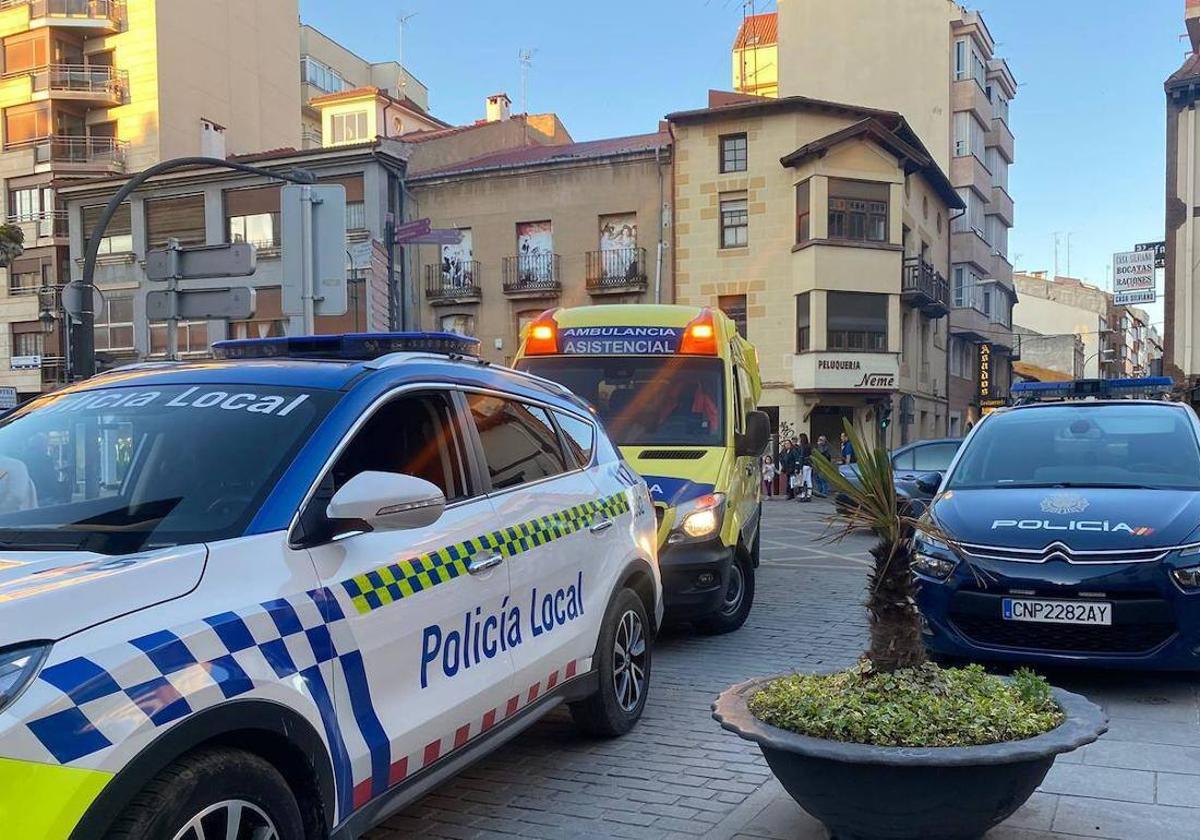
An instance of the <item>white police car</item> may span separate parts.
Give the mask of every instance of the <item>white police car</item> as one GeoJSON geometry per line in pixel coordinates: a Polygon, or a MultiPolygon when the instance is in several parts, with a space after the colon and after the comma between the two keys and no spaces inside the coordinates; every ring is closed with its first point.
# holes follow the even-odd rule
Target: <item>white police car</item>
{"type": "Polygon", "coordinates": [[[653,510],[646,487],[623,463],[586,405],[555,384],[471,359],[472,341],[444,334],[386,334],[223,342],[216,361],[132,366],[28,403],[0,420],[0,838],[288,839],[355,836],[566,701],[582,728],[605,736],[628,732],[644,709],[650,674],[650,643],[662,612],[653,510]]]}

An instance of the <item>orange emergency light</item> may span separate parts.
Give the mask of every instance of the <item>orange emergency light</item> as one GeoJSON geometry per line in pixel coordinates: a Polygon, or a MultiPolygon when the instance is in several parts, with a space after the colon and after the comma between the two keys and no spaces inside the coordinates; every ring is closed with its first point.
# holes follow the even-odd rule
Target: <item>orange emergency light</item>
{"type": "Polygon", "coordinates": [[[711,308],[704,308],[697,317],[686,326],[678,348],[679,354],[694,355],[718,355],[718,348],[713,314],[711,308]]]}
{"type": "Polygon", "coordinates": [[[551,309],[545,311],[530,325],[525,347],[525,356],[558,354],[557,326],[553,316],[557,309],[551,309]]]}

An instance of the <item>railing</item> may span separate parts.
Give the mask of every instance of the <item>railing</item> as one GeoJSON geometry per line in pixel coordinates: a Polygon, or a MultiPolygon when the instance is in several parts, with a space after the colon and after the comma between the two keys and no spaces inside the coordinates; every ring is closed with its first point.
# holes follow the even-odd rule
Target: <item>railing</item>
{"type": "Polygon", "coordinates": [[[887,352],[887,332],[844,330],[828,330],[827,345],[829,350],[872,352],[887,352]]]}
{"type": "Polygon", "coordinates": [[[35,155],[35,164],[49,164],[62,163],[91,165],[124,169],[128,142],[108,137],[96,137],[69,135],[53,135],[8,145],[7,149],[33,148],[35,155]]]}
{"type": "Polygon", "coordinates": [[[624,290],[633,287],[645,288],[647,282],[646,263],[646,252],[644,248],[617,249],[589,251],[586,255],[586,283],[589,291],[602,291],[606,289],[624,290]]]}
{"type": "Polygon", "coordinates": [[[43,355],[41,361],[41,378],[43,383],[50,384],[64,383],[66,380],[66,359],[62,356],[47,356],[43,355]]]}
{"type": "Polygon", "coordinates": [[[41,238],[64,237],[68,236],[68,217],[66,211],[43,211],[36,213],[9,215],[7,220],[9,224],[21,226],[25,231],[27,241],[31,238],[41,238]]]}
{"type": "Polygon", "coordinates": [[[28,6],[30,10],[30,17],[34,19],[51,17],[84,20],[106,20],[116,24],[124,19],[125,7],[124,0],[0,0],[0,10],[28,6]]]}
{"type": "Polygon", "coordinates": [[[560,256],[556,254],[540,253],[505,257],[503,261],[503,288],[506,293],[540,292],[555,293],[561,290],[560,273],[560,256]]]}
{"type": "Polygon", "coordinates": [[[128,72],[107,66],[79,64],[49,64],[11,75],[29,75],[32,80],[32,91],[37,92],[45,91],[90,94],[100,94],[115,102],[123,102],[128,88],[128,72]]]}
{"type": "Polygon", "coordinates": [[[949,284],[945,277],[935,270],[933,266],[919,257],[909,257],[904,260],[902,271],[902,293],[920,296],[929,303],[948,308],[950,303],[950,293],[949,284]]]}
{"type": "Polygon", "coordinates": [[[480,276],[480,267],[478,261],[471,260],[449,265],[444,264],[432,264],[424,266],[425,280],[425,292],[427,300],[432,301],[458,300],[481,297],[480,276]]]}

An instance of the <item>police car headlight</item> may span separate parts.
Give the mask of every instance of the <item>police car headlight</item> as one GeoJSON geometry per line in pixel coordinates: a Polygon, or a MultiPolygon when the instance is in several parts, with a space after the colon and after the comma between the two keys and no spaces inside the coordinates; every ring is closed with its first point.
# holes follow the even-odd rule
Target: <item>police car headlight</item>
{"type": "Polygon", "coordinates": [[[22,645],[0,650],[0,712],[11,705],[34,678],[47,657],[51,647],[49,642],[22,645]]]}
{"type": "Polygon", "coordinates": [[[958,564],[958,560],[952,548],[944,542],[919,533],[913,540],[913,553],[911,568],[919,574],[938,580],[946,580],[951,575],[958,564]]]}
{"type": "Polygon", "coordinates": [[[676,512],[678,525],[668,541],[674,543],[708,538],[718,533],[722,527],[726,498],[724,493],[712,493],[679,505],[676,512]]]}

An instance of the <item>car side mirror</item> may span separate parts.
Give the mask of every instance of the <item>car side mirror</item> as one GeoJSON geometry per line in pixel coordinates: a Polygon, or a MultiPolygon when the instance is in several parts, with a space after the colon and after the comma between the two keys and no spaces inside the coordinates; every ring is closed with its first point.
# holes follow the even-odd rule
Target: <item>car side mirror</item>
{"type": "Polygon", "coordinates": [[[745,431],[736,438],[736,455],[741,456],[761,456],[770,440],[770,420],[766,412],[752,411],[746,414],[745,431]]]}
{"type": "Polygon", "coordinates": [[[326,513],[330,519],[365,523],[371,530],[382,531],[414,529],[432,525],[442,516],[446,501],[442,490],[432,483],[411,475],[374,471],[365,471],[356,475],[337,491],[327,506],[326,513]]]}
{"type": "Polygon", "coordinates": [[[943,479],[942,473],[936,471],[923,474],[917,477],[915,481],[916,486],[923,494],[933,495],[937,493],[939,489],[943,479]]]}

